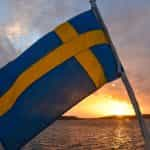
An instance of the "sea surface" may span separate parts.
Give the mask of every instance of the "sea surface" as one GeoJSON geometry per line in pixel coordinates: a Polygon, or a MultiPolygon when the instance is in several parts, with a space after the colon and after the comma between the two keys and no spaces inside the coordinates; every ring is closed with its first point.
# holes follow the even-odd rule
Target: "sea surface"
{"type": "MultiPolygon", "coordinates": [[[[56,121],[53,125],[48,128],[24,147],[23,150],[144,150],[144,144],[142,136],[136,120],[132,120],[126,119],[127,120],[119,119],[121,120],[113,119],[102,119],[100,120],[60,120],[56,121]]],[[[147,124],[150,128],[150,120],[146,120],[147,124]]]]}
{"type": "MultiPolygon", "coordinates": [[[[136,120],[122,119],[119,120],[115,119],[105,119],[101,120],[59,120],[43,132],[37,137],[28,144],[25,146],[23,150],[144,150],[144,144],[138,124],[136,120]]],[[[150,128],[150,120],[146,120],[147,124],[150,128]]]]}

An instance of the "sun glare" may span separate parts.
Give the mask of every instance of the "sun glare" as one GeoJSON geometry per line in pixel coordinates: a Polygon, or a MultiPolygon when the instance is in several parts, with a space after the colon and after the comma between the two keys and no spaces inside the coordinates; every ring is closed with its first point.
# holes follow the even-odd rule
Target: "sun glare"
{"type": "Polygon", "coordinates": [[[110,110],[112,111],[109,111],[113,114],[111,115],[121,116],[126,115],[130,115],[132,113],[131,110],[131,109],[128,103],[119,101],[113,101],[111,105],[110,103],[110,108],[111,106],[110,110]]]}
{"type": "Polygon", "coordinates": [[[105,116],[117,116],[132,115],[134,114],[132,107],[129,103],[123,100],[119,100],[114,98],[105,97],[101,102],[97,103],[96,102],[94,106],[93,104],[93,110],[95,113],[101,115],[99,114],[103,114],[105,116]]]}
{"type": "Polygon", "coordinates": [[[72,115],[80,117],[89,118],[97,117],[110,116],[117,116],[119,117],[129,115],[134,115],[134,111],[133,110],[132,105],[125,100],[117,99],[117,98],[105,95],[101,95],[97,96],[93,95],[91,96],[90,96],[85,100],[78,105],[76,106],[67,113],[67,115],[72,115]]]}

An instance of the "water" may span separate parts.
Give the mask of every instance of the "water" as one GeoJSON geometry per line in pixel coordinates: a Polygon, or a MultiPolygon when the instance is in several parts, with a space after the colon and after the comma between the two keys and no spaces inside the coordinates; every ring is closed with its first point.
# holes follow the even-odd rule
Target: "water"
{"type": "MultiPolygon", "coordinates": [[[[137,121],[133,120],[116,120],[106,119],[104,120],[60,120],[58,121],[47,129],[25,146],[23,150],[144,150],[144,144],[143,139],[141,135],[140,130],[138,127],[137,121]]],[[[150,125],[150,120],[146,122],[150,125]]]]}

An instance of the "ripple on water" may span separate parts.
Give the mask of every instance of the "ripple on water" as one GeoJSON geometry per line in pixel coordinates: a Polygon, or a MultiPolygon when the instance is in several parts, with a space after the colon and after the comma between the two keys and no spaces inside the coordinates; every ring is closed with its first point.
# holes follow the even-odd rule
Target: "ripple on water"
{"type": "MultiPolygon", "coordinates": [[[[108,120],[104,119],[106,120],[60,120],[58,121],[39,135],[39,136],[34,139],[28,144],[24,147],[24,150],[85,150],[138,150],[144,150],[144,143],[140,131],[138,127],[137,121],[133,120],[132,121],[128,120],[108,120]]],[[[150,119],[148,122],[150,126],[150,119]]]]}

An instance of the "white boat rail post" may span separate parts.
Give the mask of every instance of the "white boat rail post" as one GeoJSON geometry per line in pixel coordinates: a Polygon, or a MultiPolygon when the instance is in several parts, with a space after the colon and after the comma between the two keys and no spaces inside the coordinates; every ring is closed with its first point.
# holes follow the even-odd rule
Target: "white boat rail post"
{"type": "Polygon", "coordinates": [[[115,47],[111,39],[111,37],[104,22],[97,5],[96,2],[96,0],[90,0],[91,7],[100,24],[103,24],[104,29],[106,34],[107,34],[108,38],[109,41],[112,47],[113,52],[115,57],[118,62],[118,72],[120,73],[122,81],[126,89],[128,95],[130,99],[137,117],[141,131],[142,134],[144,139],[145,144],[145,148],[146,150],[150,150],[150,138],[148,130],[145,123],[144,119],[140,110],[139,104],[138,103],[133,89],[130,83],[126,73],[122,64],[118,55],[115,47]]]}

